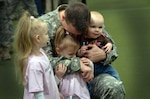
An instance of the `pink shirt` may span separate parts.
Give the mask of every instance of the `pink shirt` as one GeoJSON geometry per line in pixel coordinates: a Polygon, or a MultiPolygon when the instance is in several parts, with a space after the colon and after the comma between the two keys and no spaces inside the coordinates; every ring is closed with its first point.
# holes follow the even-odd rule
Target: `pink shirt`
{"type": "Polygon", "coordinates": [[[58,88],[55,80],[53,70],[52,68],[49,60],[43,51],[44,50],[40,50],[43,55],[44,56],[33,56],[33,55],[28,58],[28,63],[25,76],[25,80],[26,82],[24,86],[24,99],[35,99],[34,97],[34,93],[37,92],[41,92],[41,90],[44,94],[45,99],[60,99],[59,94],[58,88]]]}
{"type": "MultiPolygon", "coordinates": [[[[75,73],[66,75],[65,75],[60,83],[59,89],[60,91],[64,96],[64,97],[75,96],[79,97],[79,99],[90,99],[90,95],[88,89],[87,90],[87,85],[86,83],[78,72],[75,73]]],[[[70,99],[69,97],[68,99],[70,99]]],[[[78,99],[77,97],[76,99],[78,99]]]]}

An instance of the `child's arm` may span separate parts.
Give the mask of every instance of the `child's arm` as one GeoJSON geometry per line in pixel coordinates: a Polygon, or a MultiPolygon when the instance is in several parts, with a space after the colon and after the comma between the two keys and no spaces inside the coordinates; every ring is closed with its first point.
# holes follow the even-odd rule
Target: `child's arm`
{"type": "MultiPolygon", "coordinates": [[[[94,73],[94,65],[92,61],[87,58],[83,57],[82,59],[81,57],[81,60],[83,63],[84,64],[87,66],[91,67],[92,71],[92,73],[94,73]]],[[[92,81],[90,80],[91,81],[86,81],[88,82],[92,81]]],[[[94,75],[95,74],[93,74],[93,75],[94,75]]]]}
{"type": "Polygon", "coordinates": [[[44,93],[42,92],[37,92],[34,94],[35,98],[36,99],[46,99],[44,97],[44,93]]]}
{"type": "Polygon", "coordinates": [[[83,57],[82,59],[81,57],[81,61],[87,66],[90,66],[92,69],[94,73],[94,65],[92,61],[90,59],[83,57]]]}
{"type": "Polygon", "coordinates": [[[112,45],[113,46],[111,42],[109,42],[104,46],[101,48],[104,49],[105,53],[110,53],[112,49],[112,45]]]}
{"type": "Polygon", "coordinates": [[[62,64],[66,67],[67,67],[66,73],[64,74],[68,74],[73,73],[76,71],[80,71],[78,70],[82,71],[82,76],[85,77],[86,80],[88,81],[93,79],[93,75],[92,72],[93,72],[91,68],[83,64],[83,62],[79,59],[81,58],[77,57],[69,58],[70,59],[63,57],[61,57],[55,61],[51,61],[52,67],[55,68],[59,65],[57,64],[62,64]]]}
{"type": "Polygon", "coordinates": [[[68,68],[63,65],[63,64],[59,64],[55,69],[55,79],[57,84],[59,84],[59,83],[64,75],[67,69],[68,68]]]}
{"type": "Polygon", "coordinates": [[[59,92],[60,99],[64,99],[64,96],[60,93],[59,92]]]}
{"type": "Polygon", "coordinates": [[[99,46],[106,52],[104,53],[108,53],[107,54],[111,52],[113,45],[112,46],[113,41],[112,43],[111,40],[104,35],[106,34],[101,33],[101,36],[99,36],[98,41],[100,41],[101,42],[99,46]]]}

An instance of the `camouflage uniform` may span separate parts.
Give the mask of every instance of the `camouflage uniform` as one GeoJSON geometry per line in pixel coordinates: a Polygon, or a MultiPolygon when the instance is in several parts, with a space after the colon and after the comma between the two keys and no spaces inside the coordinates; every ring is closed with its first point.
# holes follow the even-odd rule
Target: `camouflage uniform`
{"type": "Polygon", "coordinates": [[[7,59],[11,57],[9,54],[9,48],[11,45],[12,40],[13,42],[13,34],[14,36],[13,31],[13,25],[11,19],[9,17],[9,13],[7,11],[7,6],[8,8],[7,1],[7,0],[2,1],[2,0],[0,2],[0,15],[1,13],[0,18],[0,43],[1,53],[0,53],[4,59],[7,59]]]}
{"type": "Polygon", "coordinates": [[[79,60],[78,56],[76,59],[72,58],[67,58],[62,56],[59,58],[55,58],[54,60],[54,57],[52,62],[51,60],[51,64],[53,68],[57,68],[55,67],[60,64],[65,64],[65,65],[67,68],[67,73],[71,73],[75,71],[77,71],[81,68],[79,68],[80,63],[78,62],[79,60]]]}
{"type": "Polygon", "coordinates": [[[124,87],[122,83],[122,81],[119,81],[113,77],[108,74],[100,74],[99,76],[95,77],[95,79],[93,81],[93,87],[91,92],[92,98],[90,99],[125,99],[125,91],[124,87]]]}
{"type": "Polygon", "coordinates": [[[37,8],[34,0],[7,0],[8,6],[9,4],[8,11],[9,12],[11,16],[9,17],[12,19],[16,19],[20,18],[20,17],[25,10],[27,10],[31,13],[30,14],[37,17],[38,15],[37,8]]]}
{"type": "MultiPolygon", "coordinates": [[[[57,63],[57,61],[60,61],[58,60],[63,59],[65,61],[64,58],[58,58],[57,59],[56,54],[54,46],[54,37],[57,30],[61,25],[59,17],[59,10],[63,10],[68,6],[66,5],[62,6],[61,6],[57,8],[57,9],[53,11],[43,15],[39,17],[39,19],[44,20],[48,25],[49,30],[49,34],[50,42],[47,47],[44,48],[52,64],[53,63],[57,63]]],[[[80,69],[80,65],[70,65],[68,65],[72,67],[67,67],[71,69],[69,70],[68,68],[67,73],[68,73],[72,72],[77,71],[80,69]]],[[[68,61],[72,62],[69,64],[73,64],[72,63],[77,62],[77,64],[79,64],[80,60],[79,62],[79,58],[71,58],[71,60],[68,60],[67,61],[68,64],[68,61]]],[[[67,62],[63,62],[65,63],[67,62]]]]}
{"type": "MultiPolygon", "coordinates": [[[[69,4],[77,2],[82,2],[82,0],[58,0],[58,5],[65,4],[69,4]]],[[[85,3],[85,2],[84,1],[84,3],[85,3]]]]}
{"type": "MultiPolygon", "coordinates": [[[[60,57],[62,58],[58,58],[56,55],[55,49],[54,46],[54,40],[55,34],[57,30],[61,25],[61,23],[59,17],[59,11],[64,10],[68,6],[66,5],[60,5],[57,9],[53,11],[43,15],[38,18],[42,20],[43,20],[47,23],[49,30],[50,43],[49,43],[47,47],[44,48],[52,64],[53,63],[59,63],[60,60],[64,61],[68,61],[66,62],[60,62],[63,63],[63,64],[68,66],[67,71],[67,73],[69,73],[77,71],[80,69],[79,58],[73,58],[69,59],[65,60],[67,59],[60,57]],[[74,64],[75,61],[77,63],[74,65],[68,65],[68,63],[70,64],[74,64]]],[[[103,88],[107,88],[110,86],[103,84],[103,86],[101,86],[101,84],[99,82],[103,83],[107,83],[104,81],[108,81],[108,84],[113,87],[110,87],[109,90],[113,91],[115,90],[113,89],[118,90],[118,92],[119,94],[119,92],[118,88],[123,89],[123,86],[121,85],[117,85],[119,86],[114,88],[113,84],[114,85],[117,81],[118,83],[121,82],[115,79],[115,81],[111,81],[111,79],[109,80],[104,80],[105,78],[105,76],[101,76],[99,75],[97,79],[95,77],[93,81],[100,81],[97,83],[103,88]],[[101,81],[101,77],[103,78],[101,81]]],[[[107,53],[107,57],[105,61],[103,61],[104,66],[105,64],[109,64],[114,61],[117,57],[118,56],[117,51],[115,44],[113,44],[113,49],[108,55],[107,53]]],[[[106,33],[105,27],[103,31],[107,38],[108,38],[113,42],[112,38],[111,37],[108,33],[107,31],[106,33]]],[[[95,86],[92,88],[96,89],[92,92],[98,92],[96,93],[107,95],[106,93],[99,93],[99,89],[95,88],[95,86]]],[[[99,98],[99,99],[103,99],[104,98],[100,98],[104,96],[99,96],[98,94],[98,96],[94,94],[94,96],[100,97],[99,98]]],[[[121,90],[121,94],[123,91],[123,95],[125,93],[124,90],[121,90]]],[[[110,99],[112,98],[108,98],[106,99],[110,99]]],[[[111,75],[110,78],[112,78],[111,75]]],[[[113,98],[116,99],[118,98],[113,98]]],[[[119,98],[122,99],[124,98],[119,98]]]]}
{"type": "Polygon", "coordinates": [[[12,22],[9,17],[9,14],[7,12],[7,4],[5,0],[4,2],[0,2],[1,6],[0,4],[0,15],[1,13],[0,18],[0,45],[2,45],[6,47],[10,47],[9,46],[12,41],[13,37],[13,26],[12,22]]]}

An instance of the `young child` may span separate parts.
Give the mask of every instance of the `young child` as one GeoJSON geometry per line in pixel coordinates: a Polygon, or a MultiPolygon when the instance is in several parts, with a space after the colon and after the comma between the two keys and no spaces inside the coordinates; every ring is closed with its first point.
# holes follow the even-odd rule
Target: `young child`
{"type": "MultiPolygon", "coordinates": [[[[104,19],[102,15],[98,12],[94,11],[91,11],[91,19],[89,27],[88,26],[88,31],[86,35],[82,36],[81,41],[81,45],[95,44],[99,47],[104,49],[106,53],[109,53],[110,52],[112,48],[112,44],[105,36],[102,31],[102,29],[104,25],[104,19]]],[[[84,56],[85,52],[86,52],[85,49],[87,47],[83,46],[85,47],[82,46],[79,51],[78,54],[80,56],[84,56]]]]}
{"type": "MultiPolygon", "coordinates": [[[[85,45],[91,44],[94,44],[98,46],[100,48],[104,49],[105,52],[108,53],[113,49],[112,46],[113,42],[108,39],[107,40],[107,36],[106,38],[104,33],[103,35],[104,20],[103,16],[98,12],[94,11],[91,11],[91,18],[90,25],[89,25],[87,34],[81,38],[81,43],[83,46],[82,45],[78,52],[78,56],[80,56],[81,57],[86,55],[86,50],[90,49],[85,45]]],[[[97,62],[95,63],[94,64],[94,76],[96,76],[103,73],[107,73],[111,75],[117,79],[119,80],[120,79],[118,74],[116,70],[112,66],[108,65],[106,65],[104,66],[101,62],[97,62]]]]}
{"type": "Polygon", "coordinates": [[[16,53],[17,66],[21,73],[21,80],[24,86],[24,94],[23,99],[60,99],[58,88],[56,83],[52,67],[51,68],[51,64],[43,49],[41,48],[45,46],[46,46],[49,39],[48,32],[47,24],[44,22],[32,16],[27,12],[25,12],[19,21],[15,37],[15,45],[14,45],[16,53]]]}
{"type": "MultiPolygon", "coordinates": [[[[59,85],[59,89],[61,93],[62,93],[65,98],[66,99],[90,99],[89,91],[88,91],[86,82],[83,79],[80,74],[80,72],[75,72],[77,73],[73,73],[65,75],[62,79],[59,85]]],[[[71,36],[70,37],[69,33],[64,30],[63,27],[60,27],[57,31],[55,35],[55,41],[54,41],[56,53],[58,54],[58,56],[70,59],[73,57],[76,57],[76,54],[80,46],[79,42],[71,36]]],[[[83,63],[87,65],[87,66],[91,66],[91,64],[93,65],[90,60],[86,58],[82,58],[83,63]]],[[[73,63],[77,65],[78,65],[77,62],[75,62],[73,63]]],[[[70,64],[68,61],[68,64],[72,65],[74,64],[72,64],[70,64]]]]}

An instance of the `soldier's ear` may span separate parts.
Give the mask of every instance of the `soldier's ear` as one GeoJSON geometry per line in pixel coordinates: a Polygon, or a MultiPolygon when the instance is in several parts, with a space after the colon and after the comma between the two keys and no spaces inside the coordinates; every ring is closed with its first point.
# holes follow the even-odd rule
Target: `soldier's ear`
{"type": "Polygon", "coordinates": [[[62,15],[62,20],[63,22],[66,18],[65,15],[62,15]]]}
{"type": "Polygon", "coordinates": [[[60,54],[60,48],[56,47],[56,52],[59,56],[60,54]]]}

